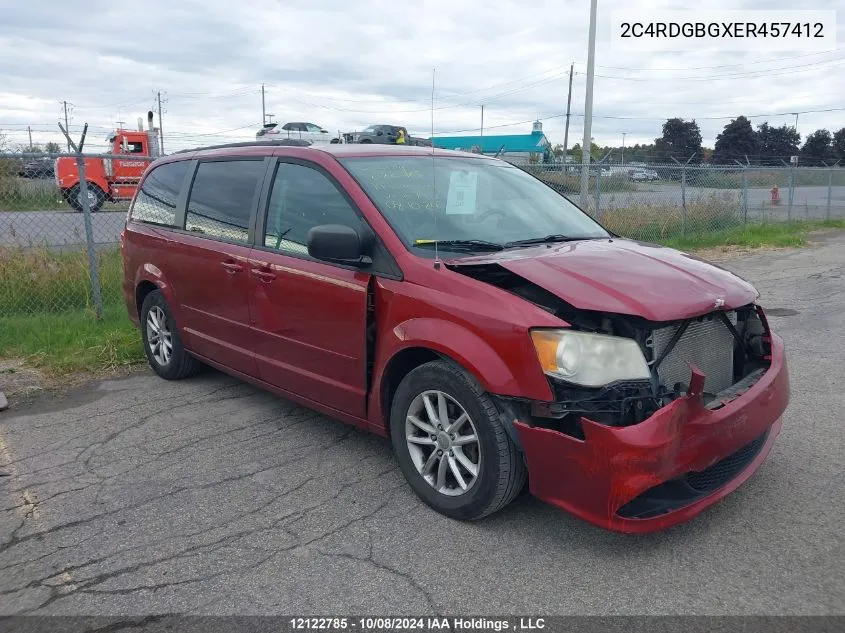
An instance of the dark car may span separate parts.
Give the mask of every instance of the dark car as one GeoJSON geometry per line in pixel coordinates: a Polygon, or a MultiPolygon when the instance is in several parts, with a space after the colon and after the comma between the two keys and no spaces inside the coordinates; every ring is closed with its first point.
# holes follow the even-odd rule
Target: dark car
{"type": "Polygon", "coordinates": [[[747,481],[771,451],[789,401],[789,380],[782,339],[772,331],[754,288],[734,274],[672,249],[627,240],[614,235],[540,180],[503,161],[476,154],[409,147],[349,144],[300,147],[261,145],[195,151],[158,159],[145,174],[122,233],[125,301],[153,371],[168,380],[190,377],[206,364],[359,428],[390,438],[399,466],[416,495],[439,512],[460,520],[478,519],[505,507],[527,483],[535,496],[601,527],[626,532],[649,532],[688,520],[747,481]]]}
{"type": "Polygon", "coordinates": [[[368,144],[372,143],[381,144],[396,144],[400,137],[400,133],[404,135],[406,145],[421,146],[432,146],[431,140],[410,136],[406,128],[401,126],[389,125],[371,125],[364,129],[362,132],[352,135],[352,141],[363,144],[368,144]]]}
{"type": "Polygon", "coordinates": [[[47,157],[39,158],[25,162],[17,174],[24,178],[53,178],[55,174],[54,159],[47,157]]]}

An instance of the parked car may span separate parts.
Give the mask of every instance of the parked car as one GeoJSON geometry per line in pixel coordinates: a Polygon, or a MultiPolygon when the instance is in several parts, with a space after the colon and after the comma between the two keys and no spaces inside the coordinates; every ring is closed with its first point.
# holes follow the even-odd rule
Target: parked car
{"type": "Polygon", "coordinates": [[[41,178],[53,178],[55,174],[54,163],[54,158],[46,157],[30,160],[24,163],[18,173],[21,178],[30,178],[34,179],[41,178]]]}
{"type": "Polygon", "coordinates": [[[289,122],[280,126],[276,123],[265,124],[256,134],[256,140],[263,141],[282,139],[297,139],[307,141],[313,144],[328,143],[338,143],[339,139],[325,128],[309,122],[289,122]]]}
{"type": "Polygon", "coordinates": [[[650,532],[688,520],[733,491],[754,473],[772,449],[789,399],[789,379],[782,340],[772,329],[753,286],[730,272],[669,248],[632,241],[616,236],[535,177],[503,161],[471,153],[380,145],[277,146],[272,143],[197,151],[160,158],[147,170],[121,236],[126,304],[154,373],[168,380],[188,378],[206,364],[360,428],[390,438],[400,469],[419,498],[443,515],[462,520],[478,519],[507,506],[527,483],[535,496],[601,527],[624,532],[650,532]]]}
{"type": "Polygon", "coordinates": [[[660,179],[656,171],[650,170],[632,170],[630,173],[630,181],[655,181],[660,179]]]}
{"type": "Polygon", "coordinates": [[[410,136],[406,128],[401,126],[389,125],[371,125],[364,129],[363,131],[352,136],[352,142],[364,144],[376,143],[377,144],[396,144],[400,131],[404,134],[407,145],[424,146],[431,146],[432,142],[428,139],[410,136]]]}

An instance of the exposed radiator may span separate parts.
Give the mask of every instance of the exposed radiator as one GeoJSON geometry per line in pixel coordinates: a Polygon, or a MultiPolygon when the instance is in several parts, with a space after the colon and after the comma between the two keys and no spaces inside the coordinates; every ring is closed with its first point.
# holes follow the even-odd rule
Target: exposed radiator
{"type": "MultiPolygon", "coordinates": [[[[678,383],[688,386],[691,374],[688,363],[694,363],[706,377],[705,391],[713,395],[733,385],[734,367],[734,349],[735,339],[722,320],[714,315],[708,315],[700,321],[696,320],[690,322],[686,330],[672,350],[658,367],[658,374],[661,384],[671,390],[678,383]]],[[[680,325],[653,330],[650,342],[653,349],[653,359],[659,358],[680,326],[680,325]]],[[[736,326],[737,317],[735,312],[727,312],[728,319],[736,326]]]]}

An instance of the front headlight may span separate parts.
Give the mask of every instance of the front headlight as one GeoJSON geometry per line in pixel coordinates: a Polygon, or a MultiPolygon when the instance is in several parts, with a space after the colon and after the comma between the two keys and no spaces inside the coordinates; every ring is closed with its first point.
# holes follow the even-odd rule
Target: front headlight
{"type": "Polygon", "coordinates": [[[648,379],[650,375],[647,363],[639,346],[635,340],[627,338],[566,330],[532,330],[531,335],[542,369],[547,375],[587,387],[598,387],[620,380],[648,379]]]}

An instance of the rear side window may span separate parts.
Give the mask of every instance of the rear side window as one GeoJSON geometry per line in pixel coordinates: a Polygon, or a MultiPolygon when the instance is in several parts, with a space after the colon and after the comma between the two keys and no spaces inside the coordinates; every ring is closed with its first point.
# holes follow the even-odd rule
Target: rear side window
{"type": "Polygon", "coordinates": [[[262,160],[233,160],[229,161],[209,162],[200,164],[191,189],[186,216],[186,229],[212,238],[241,243],[249,243],[248,231],[253,199],[259,186],[265,168],[262,160]]]}
{"type": "Polygon", "coordinates": [[[143,222],[174,227],[177,201],[182,185],[190,167],[190,161],[180,161],[164,164],[152,170],[143,183],[133,205],[130,216],[133,221],[143,222]]]}

